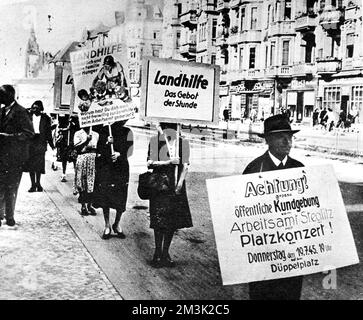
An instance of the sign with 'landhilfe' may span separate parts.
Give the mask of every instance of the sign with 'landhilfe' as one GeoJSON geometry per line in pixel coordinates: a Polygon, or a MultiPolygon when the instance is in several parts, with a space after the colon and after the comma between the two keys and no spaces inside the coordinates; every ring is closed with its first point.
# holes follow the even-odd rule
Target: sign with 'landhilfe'
{"type": "Polygon", "coordinates": [[[219,66],[167,59],[153,58],[146,58],[143,65],[142,88],[142,95],[140,115],[144,119],[153,119],[158,121],[188,123],[217,123],[219,110],[219,66]]]}
{"type": "Polygon", "coordinates": [[[332,166],[328,165],[265,172],[206,180],[209,200],[223,284],[227,285],[290,277],[321,272],[359,263],[358,257],[352,233],[337,180],[332,166]]]}
{"type": "Polygon", "coordinates": [[[129,119],[134,117],[134,106],[131,100],[126,57],[127,51],[124,44],[118,43],[104,46],[88,48],[75,51],[70,54],[72,70],[76,92],[75,106],[74,111],[78,113],[81,127],[87,127],[102,124],[106,124],[129,119]]]}

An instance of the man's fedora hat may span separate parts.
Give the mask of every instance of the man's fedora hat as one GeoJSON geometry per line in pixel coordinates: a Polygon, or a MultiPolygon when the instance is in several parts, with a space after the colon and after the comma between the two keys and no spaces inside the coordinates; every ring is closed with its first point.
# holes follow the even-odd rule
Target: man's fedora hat
{"type": "Polygon", "coordinates": [[[299,132],[301,130],[292,130],[288,119],[285,115],[279,114],[275,115],[268,118],[264,121],[264,132],[262,133],[258,133],[258,137],[259,136],[263,138],[270,134],[274,133],[283,132],[288,132],[292,134],[299,132]]]}

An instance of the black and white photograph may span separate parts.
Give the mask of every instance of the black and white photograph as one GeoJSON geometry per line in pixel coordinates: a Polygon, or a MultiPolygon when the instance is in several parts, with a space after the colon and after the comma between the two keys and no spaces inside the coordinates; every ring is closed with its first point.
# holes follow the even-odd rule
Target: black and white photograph
{"type": "Polygon", "coordinates": [[[170,319],[180,315],[224,319],[243,312],[241,301],[302,301],[363,300],[363,83],[363,0],[0,0],[0,278],[0,300],[58,300],[117,301],[126,319],[170,319]]]}

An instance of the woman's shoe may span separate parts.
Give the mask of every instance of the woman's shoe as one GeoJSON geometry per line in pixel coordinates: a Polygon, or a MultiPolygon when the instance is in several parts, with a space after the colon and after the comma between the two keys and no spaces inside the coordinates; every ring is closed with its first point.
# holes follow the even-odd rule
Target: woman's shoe
{"type": "Polygon", "coordinates": [[[151,260],[149,264],[154,268],[161,268],[163,266],[162,263],[161,258],[158,256],[154,255],[153,259],[151,260]]]}
{"type": "Polygon", "coordinates": [[[123,239],[126,237],[124,233],[123,232],[118,230],[115,224],[111,226],[113,227],[112,228],[117,237],[123,239]]]}
{"type": "Polygon", "coordinates": [[[86,207],[82,207],[81,210],[81,215],[84,216],[88,216],[89,214],[89,213],[86,207]]]}
{"type": "Polygon", "coordinates": [[[88,209],[89,215],[96,216],[97,214],[95,208],[91,206],[90,206],[86,209],[88,209]]]}
{"type": "Polygon", "coordinates": [[[167,256],[161,258],[161,264],[165,267],[171,268],[175,267],[175,263],[168,254],[167,256]]]}
{"type": "Polygon", "coordinates": [[[31,186],[31,188],[27,191],[31,193],[32,192],[36,192],[37,190],[36,191],[36,186],[31,186]]]}
{"type": "Polygon", "coordinates": [[[103,231],[102,239],[106,240],[110,238],[111,236],[111,229],[109,228],[105,228],[104,233],[103,231]]]}
{"type": "Polygon", "coordinates": [[[67,181],[66,177],[67,176],[63,174],[61,177],[61,182],[66,182],[67,181]]]}
{"type": "Polygon", "coordinates": [[[39,192],[43,192],[43,189],[41,185],[38,185],[37,188],[38,193],[39,192]]]}

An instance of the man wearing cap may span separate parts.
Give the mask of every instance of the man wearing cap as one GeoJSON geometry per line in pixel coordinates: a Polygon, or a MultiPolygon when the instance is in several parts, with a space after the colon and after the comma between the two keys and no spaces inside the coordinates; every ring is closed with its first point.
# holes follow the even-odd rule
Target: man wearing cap
{"type": "MultiPolygon", "coordinates": [[[[261,156],[249,163],[243,173],[246,174],[269,171],[301,167],[305,166],[302,163],[288,156],[292,146],[292,135],[300,130],[292,130],[289,122],[285,115],[279,114],[267,118],[264,123],[264,134],[257,134],[264,138],[268,146],[268,150],[261,156]]],[[[300,300],[302,285],[302,276],[288,278],[276,279],[249,283],[249,294],[251,300],[300,300]]]]}

